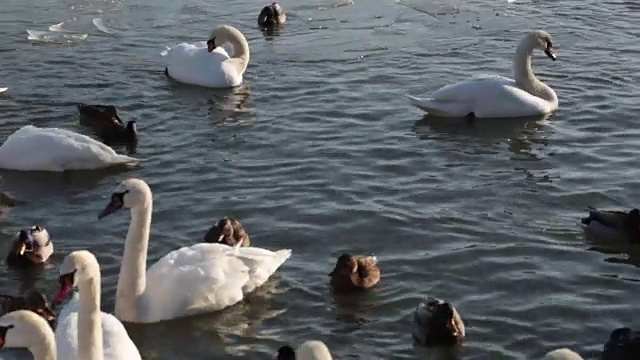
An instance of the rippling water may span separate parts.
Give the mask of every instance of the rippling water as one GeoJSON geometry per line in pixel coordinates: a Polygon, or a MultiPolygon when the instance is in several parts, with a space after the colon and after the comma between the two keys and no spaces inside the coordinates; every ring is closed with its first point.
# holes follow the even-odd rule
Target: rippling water
{"type": "MultiPolygon", "coordinates": [[[[448,299],[458,307],[468,326],[464,359],[535,359],[554,347],[569,346],[593,359],[614,327],[634,324],[640,275],[622,249],[591,251],[602,247],[585,239],[577,223],[587,207],[637,207],[639,140],[640,7],[633,1],[450,1],[402,0],[282,2],[290,20],[278,37],[265,37],[253,26],[262,1],[34,1],[4,0],[0,17],[0,86],[11,88],[0,97],[1,139],[27,123],[79,130],[75,102],[116,103],[124,121],[136,119],[142,137],[135,155],[145,159],[142,168],[124,173],[108,171],[56,174],[2,172],[2,189],[16,197],[20,204],[0,217],[0,233],[5,244],[19,228],[35,224],[48,227],[58,250],[51,268],[38,276],[37,286],[53,292],[60,259],[71,250],[88,248],[97,254],[103,269],[104,310],[113,311],[116,278],[129,216],[125,213],[99,221],[95,219],[115,185],[128,175],[148,180],[155,196],[150,262],[179,246],[198,242],[211,224],[224,214],[241,218],[257,247],[293,249],[293,256],[267,285],[240,305],[216,314],[127,329],[146,359],[268,358],[282,343],[317,338],[326,341],[338,359],[410,359],[418,356],[411,347],[410,314],[417,301],[428,294],[448,299]],[[408,105],[405,93],[422,95],[474,73],[497,73],[509,76],[514,49],[525,30],[543,28],[552,33],[559,61],[551,62],[538,53],[533,68],[560,95],[560,111],[550,119],[514,122],[454,123],[429,119],[408,105]],[[244,86],[230,91],[216,91],[176,84],[165,79],[160,51],[178,42],[200,40],[219,24],[233,24],[247,36],[252,52],[244,86]],[[327,288],[328,274],[340,252],[376,253],[384,275],[380,287],[362,297],[333,299],[327,288]],[[38,41],[27,40],[27,28],[38,41]]],[[[17,294],[34,283],[3,269],[0,291],[17,294]]]]}

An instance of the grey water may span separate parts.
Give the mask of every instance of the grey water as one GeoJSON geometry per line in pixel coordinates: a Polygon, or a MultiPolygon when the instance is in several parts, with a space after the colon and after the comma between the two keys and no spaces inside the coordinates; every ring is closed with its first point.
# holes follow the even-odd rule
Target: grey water
{"type": "MultiPolygon", "coordinates": [[[[100,221],[96,218],[115,186],[126,177],[141,177],[149,183],[155,196],[149,263],[176,248],[200,241],[209,226],[225,214],[240,218],[256,246],[272,249],[291,248],[294,254],[265,286],[240,304],[219,313],[149,325],[126,325],[144,359],[269,359],[283,343],[297,344],[308,339],[324,340],[338,359],[415,359],[421,356],[412,348],[410,314],[417,302],[428,295],[444,298],[456,305],[468,325],[463,359],[538,359],[549,350],[566,345],[594,360],[615,326],[640,326],[637,316],[640,287],[640,258],[625,250],[586,240],[578,223],[588,207],[629,208],[639,204],[640,126],[640,7],[633,1],[531,0],[525,1],[333,0],[281,1],[290,18],[278,36],[265,36],[254,25],[264,1],[164,0],[160,1],[2,0],[0,15],[0,87],[10,87],[0,98],[0,141],[25,124],[60,128],[91,134],[78,125],[76,102],[115,104],[123,121],[136,120],[142,137],[134,154],[144,160],[140,168],[124,172],[96,171],[53,174],[2,171],[0,189],[16,198],[18,205],[0,214],[0,241],[7,245],[18,229],[35,224],[47,227],[57,250],[51,265],[33,281],[0,266],[0,292],[18,294],[33,285],[51,294],[56,287],[57,267],[67,252],[87,248],[97,255],[103,271],[103,311],[113,312],[118,269],[130,216],[123,212],[100,221]],[[516,44],[527,30],[544,29],[552,34],[558,62],[536,53],[533,70],[559,94],[560,108],[552,118],[522,121],[452,122],[426,118],[409,104],[404,94],[425,95],[448,83],[481,73],[509,75],[516,44]],[[211,90],[169,82],[163,75],[162,50],[177,43],[204,40],[213,27],[229,23],[244,32],[252,55],[243,86],[230,90],[211,90]],[[384,277],[376,290],[357,297],[332,297],[327,275],[342,252],[376,254],[384,277]]],[[[2,351],[0,356],[29,360],[27,351],[2,351]]]]}

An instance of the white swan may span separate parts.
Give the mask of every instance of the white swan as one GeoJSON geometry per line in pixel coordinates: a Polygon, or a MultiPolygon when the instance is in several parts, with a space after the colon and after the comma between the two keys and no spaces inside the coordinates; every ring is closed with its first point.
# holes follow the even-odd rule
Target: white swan
{"type": "Polygon", "coordinates": [[[213,88],[227,88],[241,85],[243,81],[243,76],[250,58],[249,47],[246,39],[242,33],[232,26],[224,25],[213,30],[206,44],[196,44],[182,43],[172,47],[163,54],[166,58],[167,64],[165,71],[166,75],[178,81],[189,84],[213,88]],[[228,43],[233,47],[233,56],[230,57],[221,45],[228,43]]]}
{"type": "Polygon", "coordinates": [[[0,168],[12,170],[31,171],[48,171],[61,172],[67,170],[96,169],[122,164],[133,164],[140,161],[135,158],[118,154],[110,147],[84,135],[57,128],[40,128],[30,125],[26,125],[10,135],[0,147],[0,168]]]}
{"type": "Polygon", "coordinates": [[[3,93],[9,89],[7,87],[3,87],[1,88],[0,89],[0,94],[3,93]]]}
{"type": "Polygon", "coordinates": [[[408,96],[412,105],[426,112],[443,117],[461,117],[472,116],[479,118],[527,117],[551,113],[558,108],[558,99],[556,93],[548,86],[536,78],[531,69],[531,56],[534,49],[543,50],[548,57],[555,61],[556,57],[552,51],[552,44],[551,37],[546,31],[533,31],[526,35],[519,43],[514,60],[514,74],[515,80],[500,76],[482,76],[442,87],[432,94],[431,98],[424,99],[408,96]]]}
{"type": "Polygon", "coordinates": [[[297,347],[295,351],[290,345],[285,345],[279,348],[276,360],[333,360],[332,356],[327,346],[322,341],[316,340],[311,340],[304,342],[297,347]]]}
{"type": "Polygon", "coordinates": [[[112,195],[110,202],[98,217],[100,219],[125,207],[131,209],[131,221],[126,239],[117,287],[115,313],[119,319],[129,322],[149,323],[208,312],[217,311],[240,302],[244,296],[265,283],[268,279],[291,255],[291,249],[274,251],[253,247],[233,247],[219,243],[201,243],[175,250],[167,254],[145,271],[153,203],[151,190],[144,180],[131,178],[123,181],[112,195]]]}
{"type": "Polygon", "coordinates": [[[575,352],[567,348],[561,348],[548,352],[542,360],[584,360],[581,356],[575,352]]]}
{"type": "Polygon", "coordinates": [[[63,299],[67,297],[74,287],[78,287],[79,295],[70,301],[61,311],[55,333],[57,348],[58,358],[68,360],[141,360],[138,350],[121,322],[112,315],[100,311],[101,287],[101,275],[98,262],[94,255],[88,251],[82,250],[73,252],[66,256],[60,268],[60,288],[53,302],[58,303],[63,299]]]}
{"type": "Polygon", "coordinates": [[[18,310],[6,314],[0,317],[0,348],[27,348],[32,354],[34,360],[56,360],[56,343],[54,337],[53,331],[44,318],[28,310],[18,310]]]}

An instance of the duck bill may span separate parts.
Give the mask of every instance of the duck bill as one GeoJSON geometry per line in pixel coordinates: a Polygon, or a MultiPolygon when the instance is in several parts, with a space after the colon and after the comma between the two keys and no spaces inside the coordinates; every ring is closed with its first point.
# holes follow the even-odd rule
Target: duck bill
{"type": "Polygon", "coordinates": [[[548,48],[544,51],[547,56],[548,57],[552,60],[555,61],[557,60],[556,56],[552,51],[550,48],[548,48]]]}
{"type": "Polygon", "coordinates": [[[27,249],[26,244],[22,243],[20,247],[18,252],[20,256],[23,256],[27,249]]]}

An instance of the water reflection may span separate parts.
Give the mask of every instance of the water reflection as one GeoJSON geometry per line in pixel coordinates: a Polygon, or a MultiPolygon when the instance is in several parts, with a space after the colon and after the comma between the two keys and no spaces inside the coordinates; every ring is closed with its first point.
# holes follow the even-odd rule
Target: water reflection
{"type": "Polygon", "coordinates": [[[589,227],[583,227],[583,231],[585,239],[589,246],[588,250],[596,251],[609,256],[605,260],[606,262],[632,265],[636,267],[640,267],[640,244],[635,244],[631,243],[626,239],[620,237],[613,233],[609,236],[604,235],[593,231],[589,231],[589,227]]]}
{"type": "Polygon", "coordinates": [[[335,307],[336,305],[336,319],[348,325],[347,327],[337,331],[348,333],[356,330],[370,321],[367,317],[368,313],[374,310],[379,302],[378,292],[374,290],[355,293],[342,294],[332,293],[335,307]]]}

